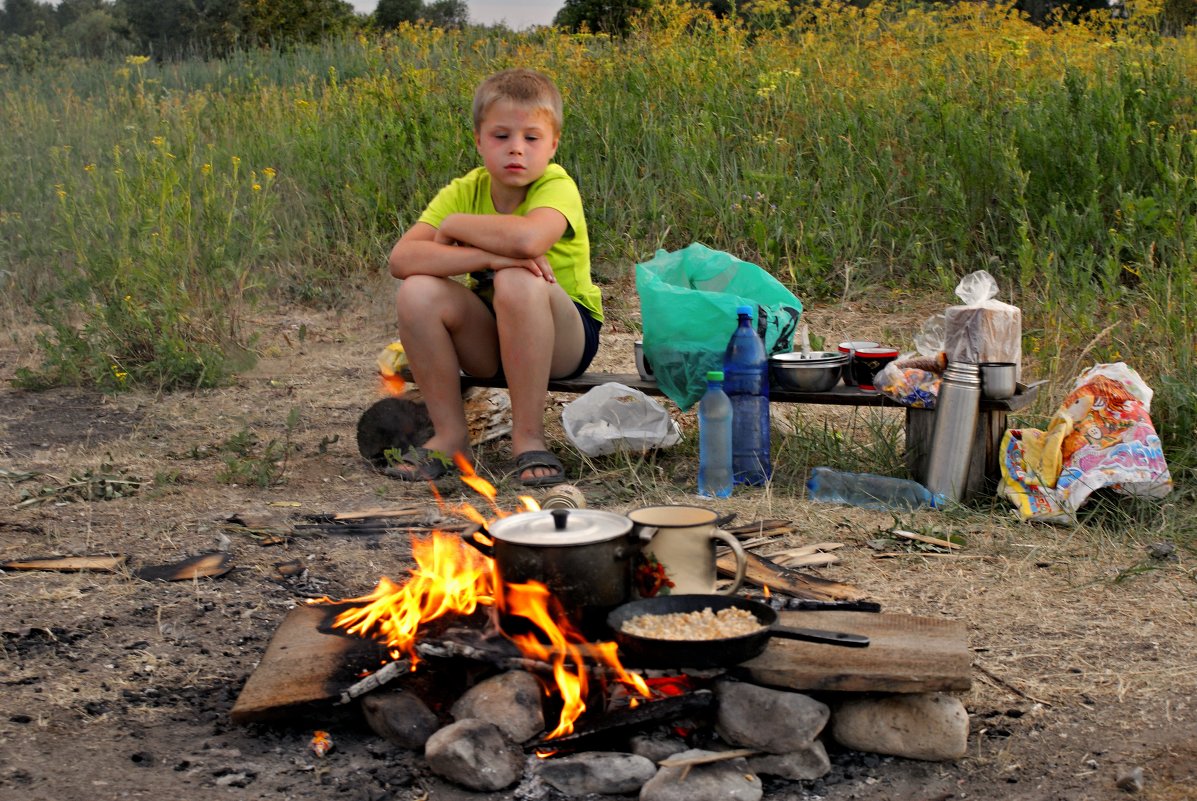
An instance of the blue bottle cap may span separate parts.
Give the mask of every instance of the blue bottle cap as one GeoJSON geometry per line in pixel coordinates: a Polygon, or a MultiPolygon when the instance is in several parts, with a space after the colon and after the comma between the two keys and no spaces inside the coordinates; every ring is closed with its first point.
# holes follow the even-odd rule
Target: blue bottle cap
{"type": "Polygon", "coordinates": [[[753,315],[754,311],[753,307],[749,305],[741,305],[737,307],[737,314],[739,315],[744,314],[753,315]]]}
{"type": "Polygon", "coordinates": [[[724,380],[724,371],[708,371],[706,375],[707,381],[720,381],[720,382],[724,380]]]}

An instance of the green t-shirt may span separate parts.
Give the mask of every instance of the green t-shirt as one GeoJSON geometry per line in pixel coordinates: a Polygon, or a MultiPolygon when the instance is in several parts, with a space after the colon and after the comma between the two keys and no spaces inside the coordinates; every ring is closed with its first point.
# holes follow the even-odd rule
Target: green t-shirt
{"type": "MultiPolygon", "coordinates": [[[[546,207],[559,211],[567,220],[567,230],[546,254],[558,282],[567,294],[587,309],[597,321],[603,321],[601,292],[591,279],[588,236],[581,198],[576,184],[562,167],[554,163],[549,165],[544,175],[529,185],[525,199],[513,213],[522,216],[532,209],[546,207]]],[[[497,214],[491,196],[491,177],[482,166],[456,179],[440,190],[418,219],[437,228],[447,216],[454,213],[479,214],[497,214]]]]}

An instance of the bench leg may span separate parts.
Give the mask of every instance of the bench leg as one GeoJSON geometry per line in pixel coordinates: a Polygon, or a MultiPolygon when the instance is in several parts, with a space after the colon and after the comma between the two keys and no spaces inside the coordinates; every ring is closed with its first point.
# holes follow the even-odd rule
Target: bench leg
{"type": "MultiPolygon", "coordinates": [[[[1007,423],[1007,412],[1000,410],[980,410],[972,442],[970,464],[963,494],[963,501],[991,497],[996,490],[1000,476],[1000,445],[1007,423]]],[[[906,408],[906,466],[916,481],[924,482],[928,471],[935,416],[935,410],[906,408]]]]}

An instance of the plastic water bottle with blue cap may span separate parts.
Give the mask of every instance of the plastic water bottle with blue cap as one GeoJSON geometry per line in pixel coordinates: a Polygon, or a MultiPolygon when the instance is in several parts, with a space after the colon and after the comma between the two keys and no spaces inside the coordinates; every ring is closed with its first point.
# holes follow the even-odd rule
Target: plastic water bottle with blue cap
{"type": "Polygon", "coordinates": [[[754,307],[746,305],[737,307],[738,325],[730,340],[724,356],[724,390],[731,401],[733,412],[733,474],[735,484],[762,485],[771,478],[768,357],[762,340],[753,325],[754,307]]]}

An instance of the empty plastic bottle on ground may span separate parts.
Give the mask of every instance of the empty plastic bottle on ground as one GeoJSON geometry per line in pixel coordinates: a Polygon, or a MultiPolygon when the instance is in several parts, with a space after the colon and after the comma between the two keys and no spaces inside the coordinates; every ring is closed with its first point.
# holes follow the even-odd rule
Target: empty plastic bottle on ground
{"type": "Polygon", "coordinates": [[[761,485],[771,477],[768,359],[763,341],[753,326],[753,307],[745,305],[737,308],[739,323],[729,342],[724,358],[724,390],[731,400],[733,412],[733,476],[735,484],[761,485]]]}
{"type": "Polygon", "coordinates": [[[943,504],[924,485],[912,480],[866,473],[845,472],[825,467],[814,467],[807,483],[808,499],[814,501],[845,504],[875,510],[910,509],[925,507],[938,507],[943,504]]]}
{"type": "Polygon", "coordinates": [[[723,389],[724,374],[720,371],[707,372],[707,389],[700,401],[698,410],[699,430],[699,449],[698,494],[707,497],[727,498],[732,494],[733,484],[732,461],[733,414],[731,401],[723,389]]]}

